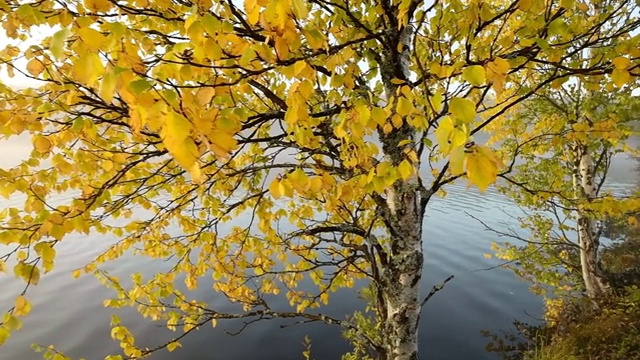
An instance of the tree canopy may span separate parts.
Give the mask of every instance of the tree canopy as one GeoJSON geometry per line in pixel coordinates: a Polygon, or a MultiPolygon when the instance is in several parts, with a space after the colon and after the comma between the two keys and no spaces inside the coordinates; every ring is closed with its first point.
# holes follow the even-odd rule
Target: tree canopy
{"type": "MultiPolygon", "coordinates": [[[[636,86],[640,64],[638,4],[632,0],[555,1],[405,0],[248,0],[241,2],[202,0],[114,0],[52,1],[0,0],[0,19],[9,44],[0,50],[0,60],[7,72],[38,80],[39,86],[19,90],[0,83],[0,137],[28,134],[34,146],[29,158],[14,167],[0,170],[0,193],[5,197],[24,196],[24,204],[0,211],[0,243],[8,249],[0,259],[1,269],[11,264],[14,274],[32,286],[55,265],[56,245],[72,233],[105,233],[116,239],[110,249],[74,274],[94,273],[119,292],[107,306],[136,306],[141,314],[185,333],[220,319],[294,317],[340,325],[355,332],[367,347],[387,359],[417,359],[417,325],[422,305],[419,286],[424,254],[422,238],[423,215],[431,197],[460,177],[483,190],[495,181],[510,158],[472,139],[497,120],[514,114],[522,102],[544,89],[588,77],[593,91],[606,92],[636,86]],[[355,323],[327,317],[317,310],[339,288],[352,287],[358,278],[370,281],[378,332],[375,336],[355,323]],[[140,256],[170,259],[174,268],[147,279],[133,273],[133,286],[125,288],[99,266],[130,252],[140,256]],[[186,296],[177,282],[192,290],[204,276],[215,278],[214,290],[243,305],[245,313],[222,313],[186,296]],[[270,294],[284,294],[292,305],[289,311],[274,311],[265,298],[270,294]],[[302,279],[312,280],[316,290],[300,290],[302,279]],[[72,194],[71,200],[59,204],[58,194],[72,194]]],[[[111,336],[120,341],[125,358],[139,358],[161,348],[176,349],[179,339],[166,344],[136,344],[134,334],[116,323],[111,336]]],[[[0,324],[0,344],[30,310],[28,294],[18,296],[0,324]]],[[[497,126],[491,132],[509,131],[497,126]]]]}
{"type": "MultiPolygon", "coordinates": [[[[633,122],[637,121],[640,102],[629,91],[592,93],[585,90],[585,83],[541,93],[527,102],[519,114],[501,123],[521,135],[503,139],[503,150],[517,155],[520,164],[513,163],[514,173],[502,176],[507,180],[503,190],[519,204],[529,209],[530,214],[520,219],[521,227],[529,230],[530,236],[524,236],[515,231],[492,229],[515,240],[500,244],[498,254],[501,258],[512,261],[518,259],[518,265],[513,268],[518,274],[531,281],[536,292],[545,293],[551,289],[555,295],[563,293],[580,293],[587,284],[579,276],[583,274],[580,257],[581,248],[579,230],[583,226],[578,219],[582,216],[593,221],[591,230],[594,256],[601,251],[600,238],[604,237],[607,223],[618,220],[633,226],[636,220],[634,215],[640,208],[640,201],[636,194],[621,193],[606,186],[611,164],[616,155],[637,153],[628,143],[629,136],[633,134],[633,122]],[[584,172],[579,171],[582,155],[588,155],[591,165],[584,172]],[[584,189],[581,185],[580,177],[583,172],[593,186],[584,189]]],[[[599,269],[593,269],[590,275],[605,278],[599,269]]]]}

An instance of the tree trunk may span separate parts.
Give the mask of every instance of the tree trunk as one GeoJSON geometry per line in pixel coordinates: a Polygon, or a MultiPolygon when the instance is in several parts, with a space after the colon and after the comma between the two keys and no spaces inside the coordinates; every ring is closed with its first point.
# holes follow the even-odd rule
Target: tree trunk
{"type": "Polygon", "coordinates": [[[406,182],[394,187],[395,191],[389,192],[387,201],[390,209],[393,213],[393,230],[391,236],[391,251],[388,264],[383,274],[379,290],[382,296],[384,313],[381,318],[384,322],[382,331],[387,360],[418,360],[418,325],[421,309],[420,298],[420,282],[423,266],[421,193],[412,183],[406,182]]]}
{"type": "MultiPolygon", "coordinates": [[[[397,166],[404,160],[410,160],[414,173],[410,178],[398,181],[386,191],[385,202],[379,203],[383,218],[390,235],[390,245],[386,264],[379,269],[381,273],[377,284],[379,314],[382,325],[381,333],[385,353],[381,356],[387,360],[418,360],[418,325],[421,311],[420,292],[420,281],[423,267],[422,222],[428,196],[418,177],[420,165],[419,161],[409,159],[406,152],[415,148],[415,142],[420,138],[413,127],[406,123],[387,134],[379,128],[379,134],[384,154],[393,165],[397,166]]],[[[398,101],[396,91],[398,87],[393,80],[398,79],[409,80],[410,76],[409,68],[412,28],[401,26],[396,30],[395,24],[388,36],[388,43],[385,53],[380,57],[381,75],[388,101],[398,101]]]]}
{"type": "MultiPolygon", "coordinates": [[[[595,220],[580,206],[577,211],[577,223],[580,251],[580,258],[582,274],[588,298],[595,298],[607,293],[610,289],[609,284],[602,270],[598,259],[599,243],[599,231],[596,231],[595,220]]],[[[587,146],[581,144],[574,147],[574,169],[573,173],[574,187],[579,198],[586,200],[588,202],[592,201],[597,195],[597,190],[594,181],[595,171],[591,155],[587,146]]]]}

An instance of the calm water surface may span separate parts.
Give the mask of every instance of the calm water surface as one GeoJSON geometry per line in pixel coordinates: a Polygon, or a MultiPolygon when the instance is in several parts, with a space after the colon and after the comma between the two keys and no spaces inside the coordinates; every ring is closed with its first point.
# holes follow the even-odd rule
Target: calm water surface
{"type": "MultiPolygon", "coordinates": [[[[482,254],[491,252],[490,242],[497,239],[466,214],[471,214],[491,225],[505,227],[505,222],[514,225],[513,217],[523,213],[494,190],[481,194],[462,185],[449,186],[447,198],[434,198],[430,204],[424,223],[426,260],[423,287],[424,294],[449,275],[456,275],[454,279],[425,305],[420,325],[420,347],[421,359],[441,360],[476,359],[497,359],[496,355],[483,352],[488,339],[481,337],[480,330],[510,331],[514,319],[533,322],[542,315],[542,301],[528,292],[528,285],[519,281],[510,271],[496,269],[487,271],[477,270],[495,266],[498,262],[494,259],[486,259],[482,254]]],[[[152,347],[169,338],[170,334],[130,309],[116,311],[103,308],[102,301],[114,294],[108,289],[103,287],[91,276],[83,276],[76,280],[72,278],[71,271],[87,262],[107,246],[110,239],[98,236],[68,238],[57,248],[58,260],[53,271],[43,276],[39,285],[30,289],[28,296],[35,308],[25,320],[23,329],[15,333],[0,350],[0,360],[20,360],[41,359],[29,347],[31,343],[52,344],[74,358],[101,359],[107,354],[119,352],[118,343],[110,339],[110,315],[116,313],[129,326],[140,345],[152,347]]],[[[350,348],[341,337],[339,328],[320,324],[296,325],[283,328],[279,325],[291,325],[294,321],[270,321],[252,325],[238,336],[227,335],[224,330],[235,331],[241,327],[241,322],[220,322],[215,329],[208,326],[182,340],[183,347],[171,353],[161,351],[151,356],[154,360],[177,359],[207,360],[212,359],[260,359],[265,360],[302,359],[303,340],[306,334],[312,339],[312,357],[318,360],[337,359],[350,348]]],[[[128,257],[109,264],[104,268],[124,278],[134,271],[150,274],[167,266],[161,262],[128,257]]],[[[330,315],[339,316],[353,312],[361,307],[355,290],[346,290],[332,296],[330,306],[320,311],[330,315]]],[[[611,185],[617,188],[625,188],[635,180],[628,159],[622,159],[615,165],[611,185]]],[[[0,308],[7,309],[22,285],[6,275],[0,275],[0,308]]],[[[224,308],[233,309],[221,296],[210,291],[210,283],[202,282],[201,288],[194,295],[224,308]]]]}

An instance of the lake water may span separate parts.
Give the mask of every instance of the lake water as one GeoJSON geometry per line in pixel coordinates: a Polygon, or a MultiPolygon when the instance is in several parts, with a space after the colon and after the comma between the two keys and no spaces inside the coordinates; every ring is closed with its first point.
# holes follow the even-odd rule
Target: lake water
{"type": "MultiPolygon", "coordinates": [[[[505,222],[515,224],[511,216],[521,214],[521,210],[493,190],[481,194],[460,184],[447,187],[448,197],[432,199],[425,220],[425,241],[426,261],[423,279],[423,294],[450,275],[456,277],[430,300],[424,308],[420,326],[420,359],[440,360],[469,359],[498,359],[496,355],[483,351],[488,339],[481,336],[480,330],[503,331],[513,330],[512,322],[516,319],[531,323],[542,316],[542,300],[529,292],[527,284],[521,282],[509,271],[500,269],[478,270],[498,265],[498,260],[485,258],[482,254],[491,252],[490,242],[497,239],[465,213],[471,214],[490,225],[505,227],[505,222]]],[[[23,329],[14,333],[0,351],[0,360],[28,360],[42,358],[30,349],[31,343],[52,344],[74,358],[101,359],[107,354],[119,352],[118,343],[110,338],[110,314],[118,314],[130,328],[140,345],[152,347],[167,339],[170,334],[130,309],[116,311],[103,308],[102,301],[114,294],[91,276],[83,276],[76,280],[71,277],[72,270],[83,265],[107,246],[110,239],[98,236],[68,238],[57,247],[58,257],[54,270],[42,277],[39,285],[29,289],[28,297],[33,303],[33,311],[24,321],[23,329]]],[[[306,334],[312,339],[312,358],[319,360],[336,360],[350,348],[341,336],[340,328],[319,324],[295,325],[281,329],[280,325],[291,325],[294,321],[270,321],[254,324],[237,336],[226,335],[225,330],[236,331],[242,326],[242,322],[219,322],[217,329],[206,326],[182,341],[183,347],[172,353],[161,351],[150,357],[155,360],[176,359],[196,360],[225,359],[260,359],[265,360],[302,359],[303,340],[306,334]]],[[[163,262],[127,257],[104,267],[115,275],[126,277],[135,270],[150,273],[164,266],[163,262]]],[[[339,316],[353,312],[361,306],[355,290],[346,290],[332,296],[330,305],[319,311],[329,315],[339,316]]],[[[610,181],[612,187],[623,189],[635,181],[631,160],[619,157],[614,164],[610,181]]],[[[9,308],[21,285],[6,274],[0,274],[0,309],[9,308]]],[[[226,306],[221,296],[210,291],[210,284],[203,283],[195,296],[221,306],[226,306]]]]}

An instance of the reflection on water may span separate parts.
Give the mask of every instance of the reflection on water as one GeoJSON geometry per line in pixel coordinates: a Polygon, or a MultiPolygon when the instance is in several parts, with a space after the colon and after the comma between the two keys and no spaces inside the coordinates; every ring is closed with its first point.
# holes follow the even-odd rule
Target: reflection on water
{"type": "MultiPolygon", "coordinates": [[[[423,289],[424,294],[451,274],[456,277],[424,307],[420,327],[420,358],[436,360],[459,359],[497,359],[496,355],[483,351],[488,339],[481,337],[480,330],[498,331],[511,329],[513,320],[534,321],[527,313],[540,318],[542,308],[541,301],[527,290],[527,285],[518,281],[510,271],[497,269],[489,271],[477,270],[495,266],[498,261],[482,257],[489,252],[493,234],[483,231],[483,226],[464,214],[470,214],[494,226],[504,226],[504,222],[514,222],[511,216],[521,211],[512,205],[502,196],[492,191],[482,194],[461,185],[448,187],[448,197],[432,199],[424,221],[426,259],[423,289]]],[[[67,239],[57,247],[59,256],[53,271],[43,276],[39,285],[28,290],[35,309],[25,320],[23,329],[15,333],[0,351],[0,360],[19,360],[40,358],[28,346],[33,343],[52,344],[75,358],[102,359],[106,354],[118,352],[118,344],[110,338],[110,315],[116,313],[129,326],[140,345],[154,347],[172,335],[130,309],[116,310],[102,308],[102,300],[113,294],[89,275],[72,280],[71,271],[85,263],[105,249],[110,239],[95,235],[67,239]]],[[[292,320],[273,320],[252,325],[238,336],[227,335],[224,330],[237,331],[243,322],[221,322],[217,328],[206,327],[182,341],[183,347],[172,353],[158,352],[151,359],[258,359],[302,359],[304,335],[310,335],[312,342],[312,356],[316,359],[337,359],[350,348],[341,337],[339,328],[318,324],[294,325],[292,320]]],[[[105,269],[120,277],[126,277],[135,270],[150,274],[167,266],[161,261],[126,257],[107,265],[105,269]]],[[[356,290],[344,290],[332,297],[330,305],[321,312],[338,317],[351,313],[362,305],[357,298],[356,290]]],[[[0,306],[7,309],[22,285],[5,275],[0,278],[0,306]]],[[[221,296],[211,291],[210,283],[203,281],[199,290],[192,295],[228,310],[233,310],[221,296]]],[[[621,176],[612,175],[618,182],[627,182],[629,172],[621,171],[621,176]]],[[[286,300],[280,298],[275,306],[286,306],[286,300]]]]}

